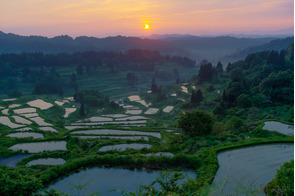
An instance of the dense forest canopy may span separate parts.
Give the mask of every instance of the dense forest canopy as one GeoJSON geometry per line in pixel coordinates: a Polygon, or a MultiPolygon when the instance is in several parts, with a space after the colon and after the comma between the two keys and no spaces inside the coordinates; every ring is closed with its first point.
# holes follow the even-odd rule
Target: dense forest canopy
{"type": "Polygon", "coordinates": [[[73,66],[73,65],[80,66],[84,66],[87,70],[91,68],[97,69],[96,68],[104,65],[107,66],[115,66],[122,69],[128,69],[148,71],[153,71],[155,63],[167,62],[171,62],[179,64],[181,66],[185,66],[190,67],[195,65],[195,61],[192,60],[186,57],[173,56],[167,55],[162,55],[157,51],[146,50],[138,49],[133,49],[125,52],[95,51],[79,52],[71,54],[63,53],[56,54],[32,53],[21,53],[19,54],[15,53],[1,54],[0,59],[2,71],[2,75],[10,75],[9,66],[13,67],[17,66],[19,67],[34,66],[39,67],[44,66],[48,67],[73,66]]]}

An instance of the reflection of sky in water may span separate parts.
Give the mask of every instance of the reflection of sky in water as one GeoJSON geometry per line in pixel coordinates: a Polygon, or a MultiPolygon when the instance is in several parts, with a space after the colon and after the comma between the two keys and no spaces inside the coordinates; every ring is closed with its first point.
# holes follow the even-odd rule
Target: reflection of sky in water
{"type": "Polygon", "coordinates": [[[264,195],[263,191],[263,187],[275,177],[276,171],[285,162],[289,161],[293,158],[294,146],[291,144],[270,144],[266,145],[263,145],[246,147],[237,149],[229,150],[218,153],[218,158],[219,168],[217,172],[213,183],[212,194],[215,195],[237,195],[238,190],[240,195],[254,195],[253,191],[257,190],[259,195],[264,195]],[[240,192],[243,191],[243,194],[240,192]]]}
{"type": "MultiPolygon", "coordinates": [[[[108,192],[111,190],[118,189],[122,191],[129,191],[136,192],[139,185],[147,185],[157,178],[159,171],[136,170],[131,170],[119,168],[91,168],[82,171],[78,173],[73,174],[65,178],[50,186],[50,188],[53,188],[57,190],[63,191],[70,194],[78,194],[80,188],[82,189],[80,195],[93,193],[98,192],[103,195],[122,195],[118,192],[108,192]]],[[[184,175],[192,178],[196,178],[196,173],[192,171],[184,171],[184,175]]],[[[155,188],[159,189],[159,185],[155,183],[155,188]]],[[[179,183],[181,183],[188,178],[186,178],[179,183]]]]}

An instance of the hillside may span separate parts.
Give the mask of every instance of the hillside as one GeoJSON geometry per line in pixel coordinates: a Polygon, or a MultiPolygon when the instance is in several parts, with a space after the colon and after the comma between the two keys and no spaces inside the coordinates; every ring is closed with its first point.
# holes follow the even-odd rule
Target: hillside
{"type": "Polygon", "coordinates": [[[268,50],[272,51],[271,50],[279,51],[287,47],[294,42],[294,37],[286,37],[288,38],[278,39],[277,39],[265,44],[253,47],[250,47],[245,49],[241,51],[236,52],[230,55],[227,55],[221,58],[220,60],[224,63],[226,63],[230,61],[233,62],[244,58],[249,54],[250,54],[262,51],[268,50]]]}
{"type": "Polygon", "coordinates": [[[238,50],[240,51],[250,47],[254,47],[266,44],[277,39],[275,38],[238,38],[226,36],[220,37],[202,37],[186,35],[183,36],[169,37],[161,39],[152,39],[133,37],[127,37],[121,36],[101,38],[89,37],[83,36],[74,38],[64,35],[50,38],[39,36],[22,36],[13,34],[0,32],[0,53],[21,52],[33,52],[56,53],[64,52],[69,53],[80,51],[87,51],[91,50],[98,51],[104,50],[113,51],[125,51],[131,49],[138,48],[143,49],[156,50],[164,54],[167,54],[181,56],[186,56],[195,60],[198,62],[204,59],[208,59],[209,61],[216,62],[223,56],[232,54],[238,50]]]}

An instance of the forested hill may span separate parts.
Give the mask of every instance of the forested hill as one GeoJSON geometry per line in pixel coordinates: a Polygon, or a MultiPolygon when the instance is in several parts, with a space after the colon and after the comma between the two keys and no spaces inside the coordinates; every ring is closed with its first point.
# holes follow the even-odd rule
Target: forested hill
{"type": "Polygon", "coordinates": [[[208,37],[188,36],[174,37],[160,40],[150,39],[144,39],[136,37],[126,37],[122,36],[101,38],[89,37],[82,36],[74,39],[68,36],[59,36],[51,38],[36,36],[23,36],[12,34],[7,34],[0,31],[0,53],[21,52],[35,52],[56,53],[65,52],[70,53],[80,51],[87,51],[91,50],[98,51],[102,50],[117,51],[125,51],[131,49],[138,48],[143,49],[156,50],[162,53],[167,54],[181,56],[186,56],[194,59],[198,62],[204,59],[208,59],[212,62],[217,61],[223,56],[232,54],[250,47],[254,47],[266,44],[277,39],[275,38],[238,38],[225,36],[223,37],[208,37]]]}
{"type": "Polygon", "coordinates": [[[231,55],[227,55],[221,58],[220,61],[225,62],[231,61],[233,62],[244,58],[249,54],[267,50],[271,51],[272,50],[279,51],[284,49],[294,42],[294,37],[286,37],[288,38],[278,39],[274,40],[268,43],[258,46],[250,47],[232,54],[231,55]]]}

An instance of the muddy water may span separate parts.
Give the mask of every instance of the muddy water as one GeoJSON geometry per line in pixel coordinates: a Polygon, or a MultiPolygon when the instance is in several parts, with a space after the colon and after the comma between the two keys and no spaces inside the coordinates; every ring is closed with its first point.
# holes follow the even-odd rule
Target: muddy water
{"type": "Polygon", "coordinates": [[[212,191],[211,190],[212,195],[253,195],[254,193],[250,191],[257,190],[257,195],[264,195],[263,189],[269,181],[270,182],[275,176],[276,172],[284,162],[287,162],[293,159],[294,148],[293,144],[270,144],[266,145],[263,145],[248,147],[237,149],[229,150],[218,153],[218,158],[219,168],[214,179],[212,191]]]}

